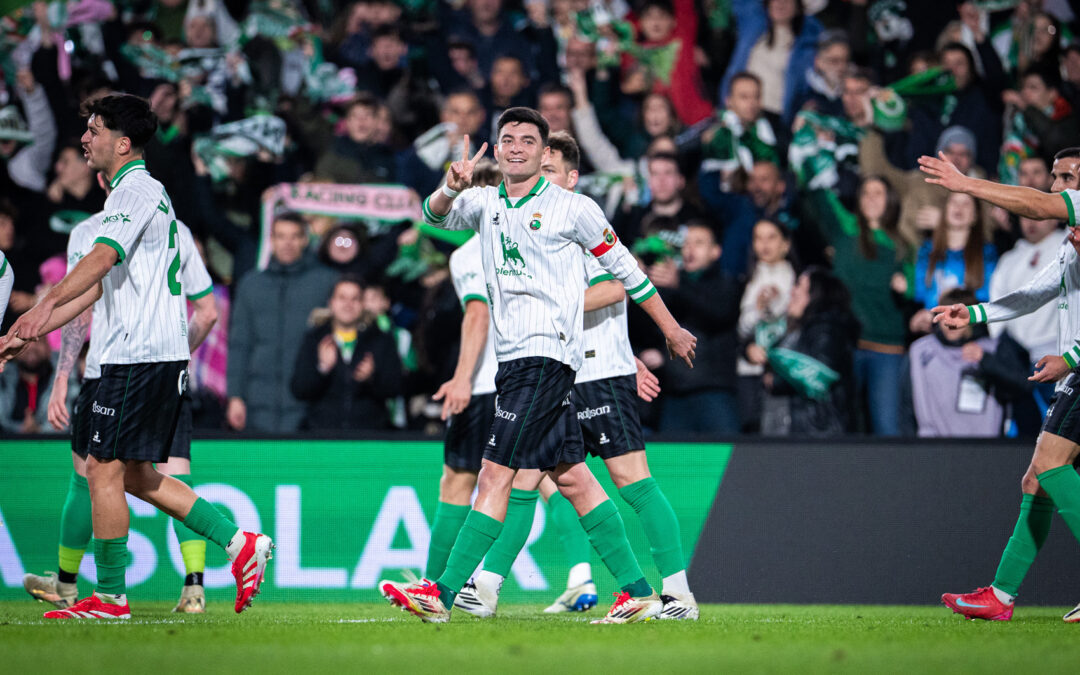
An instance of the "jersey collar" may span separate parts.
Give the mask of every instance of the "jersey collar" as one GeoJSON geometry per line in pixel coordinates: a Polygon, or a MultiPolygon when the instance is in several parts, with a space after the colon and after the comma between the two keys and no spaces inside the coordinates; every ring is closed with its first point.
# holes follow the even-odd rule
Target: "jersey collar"
{"type": "Polygon", "coordinates": [[[529,193],[520,199],[516,204],[512,203],[506,192],[505,185],[505,181],[501,182],[499,186],[499,195],[504,201],[507,208],[519,208],[532,198],[544,192],[547,188],[549,184],[543,176],[541,176],[529,193]]]}
{"type": "Polygon", "coordinates": [[[145,161],[143,160],[134,160],[126,163],[120,168],[110,182],[110,188],[114,190],[123,177],[124,177],[133,171],[139,169],[146,170],[145,161]]]}

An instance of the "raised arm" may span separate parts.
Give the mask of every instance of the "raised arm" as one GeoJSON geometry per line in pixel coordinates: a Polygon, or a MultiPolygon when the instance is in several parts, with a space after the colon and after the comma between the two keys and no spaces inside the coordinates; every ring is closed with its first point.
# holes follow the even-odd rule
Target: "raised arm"
{"type": "Polygon", "coordinates": [[[940,152],[938,157],[923,156],[919,158],[920,169],[927,175],[926,182],[942,186],[953,192],[962,192],[1000,207],[1019,216],[1040,220],[1054,219],[1067,221],[1071,227],[1076,227],[1076,218],[1072,201],[1067,193],[1063,194],[1046,193],[1032,188],[1005,185],[987,180],[972,178],[964,175],[940,152]]]}
{"type": "Polygon", "coordinates": [[[469,135],[463,137],[462,156],[460,160],[451,163],[446,175],[446,184],[423,201],[422,210],[425,222],[431,225],[439,227],[448,227],[447,218],[451,211],[455,197],[471,186],[473,170],[486,151],[487,143],[485,142],[471,160],[468,156],[469,142],[469,135]]]}

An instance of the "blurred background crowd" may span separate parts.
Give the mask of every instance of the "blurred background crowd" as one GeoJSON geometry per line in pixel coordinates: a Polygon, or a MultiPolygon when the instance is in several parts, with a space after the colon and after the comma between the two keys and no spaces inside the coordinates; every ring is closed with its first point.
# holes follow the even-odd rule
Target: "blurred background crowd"
{"type": "MultiPolygon", "coordinates": [[[[214,279],[220,319],[191,362],[196,428],[270,432],[406,429],[439,436],[443,426],[431,394],[454,373],[462,310],[447,271],[447,257],[462,238],[416,226],[418,200],[440,186],[448,162],[491,138],[501,111],[518,104],[538,108],[554,130],[569,130],[581,146],[579,189],[597,200],[680,322],[700,338],[695,369],[668,360],[661,337],[638,309],[629,310],[633,350],[661,379],[662,394],[641,409],[646,427],[661,433],[959,436],[1034,435],[1053,389],[1027,382],[1034,362],[1056,350],[1056,305],[1015,322],[950,331],[931,325],[928,309],[940,303],[987,301],[1022,284],[1055,256],[1064,237],[1063,223],[1027,221],[924,183],[915,165],[919,155],[942,152],[967,174],[1050,190],[1056,152],[1080,142],[1080,51],[1075,4],[1065,0],[361,0],[76,0],[26,4],[0,20],[0,247],[17,271],[8,324],[64,275],[67,233],[101,208],[106,196],[82,157],[80,101],[118,89],[147,97],[161,125],[146,154],[149,170],[166,186],[178,214],[192,230],[214,279]]],[[[0,434],[51,432],[46,412],[59,335],[30,349],[0,376],[0,434]]],[[[1078,153],[1058,160],[1056,188],[1077,187],[1078,153]]]]}

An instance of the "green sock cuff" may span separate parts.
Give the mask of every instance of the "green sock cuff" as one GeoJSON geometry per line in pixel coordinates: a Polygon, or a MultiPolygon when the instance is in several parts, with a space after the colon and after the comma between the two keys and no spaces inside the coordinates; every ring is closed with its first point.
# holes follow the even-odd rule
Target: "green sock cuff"
{"type": "Polygon", "coordinates": [[[572,506],[570,503],[560,492],[556,491],[547,500],[547,504],[550,509],[561,508],[563,502],[568,505],[572,506]]]}
{"type": "Polygon", "coordinates": [[[1047,497],[1032,495],[1024,495],[1025,499],[1022,503],[1022,507],[1027,505],[1034,511],[1043,511],[1052,512],[1054,509],[1054,504],[1053,500],[1047,497]]]}
{"type": "Polygon", "coordinates": [[[77,472],[73,471],[71,475],[71,485],[81,489],[88,490],[88,482],[86,477],[78,474],[77,472]]]}
{"type": "Polygon", "coordinates": [[[203,536],[220,547],[225,548],[238,528],[235,524],[209,502],[202,498],[197,498],[190,511],[183,521],[183,525],[194,532],[203,536]]]}
{"type": "Polygon", "coordinates": [[[122,594],[126,592],[125,575],[129,552],[127,547],[128,536],[109,539],[94,539],[94,552],[98,581],[96,590],[103,593],[122,594]]]}
{"type": "Polygon", "coordinates": [[[503,523],[487,515],[475,510],[470,510],[465,522],[465,527],[471,528],[492,539],[497,538],[503,527],[503,523]]]}
{"type": "Polygon", "coordinates": [[[651,476],[625,486],[619,489],[620,496],[629,504],[633,507],[640,500],[646,497],[651,493],[659,489],[655,479],[651,476]]]}
{"type": "Polygon", "coordinates": [[[447,502],[439,501],[437,505],[437,512],[436,517],[442,516],[457,517],[464,521],[471,510],[471,505],[466,505],[452,504],[447,502]]]}
{"type": "Polygon", "coordinates": [[[595,528],[605,520],[610,517],[618,514],[618,510],[613,501],[608,499],[599,504],[592,510],[580,518],[581,526],[588,532],[595,528]]]}
{"type": "Polygon", "coordinates": [[[510,502],[521,504],[535,503],[538,499],[539,495],[539,490],[523,490],[512,488],[509,498],[510,502]]]}
{"type": "Polygon", "coordinates": [[[1054,468],[1036,475],[1036,479],[1041,483],[1047,479],[1053,480],[1057,476],[1065,472],[1075,472],[1075,469],[1070,465],[1066,465],[1054,468]]]}
{"type": "Polygon", "coordinates": [[[621,588],[621,590],[628,593],[633,597],[646,597],[652,595],[653,590],[644,577],[642,577],[630,584],[621,588]]]}

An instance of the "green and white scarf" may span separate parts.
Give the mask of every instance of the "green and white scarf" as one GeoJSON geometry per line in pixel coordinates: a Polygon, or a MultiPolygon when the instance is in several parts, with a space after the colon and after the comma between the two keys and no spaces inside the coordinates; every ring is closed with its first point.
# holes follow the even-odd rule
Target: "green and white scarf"
{"type": "Polygon", "coordinates": [[[263,150],[279,158],[283,153],[286,133],[286,123],[280,118],[270,115],[258,115],[238,121],[214,126],[209,134],[195,139],[194,144],[195,153],[206,163],[213,181],[220,182],[228,176],[227,158],[251,157],[263,150]]]}
{"type": "Polygon", "coordinates": [[[714,130],[713,136],[703,149],[704,155],[702,171],[730,171],[741,167],[748,171],[753,167],[754,162],[760,160],[778,163],[778,156],[774,131],[768,121],[763,117],[757,119],[753,124],[746,127],[732,110],[725,110],[720,113],[719,124],[714,130]]]}

